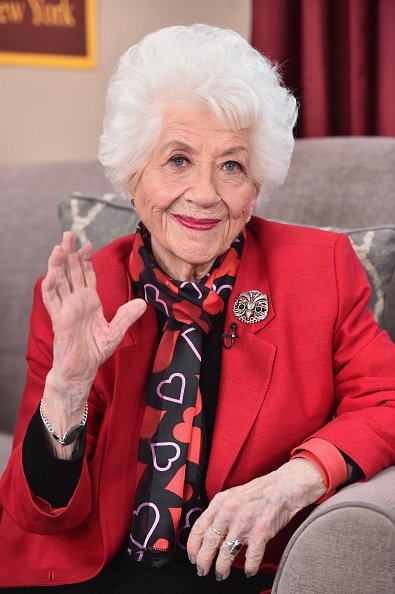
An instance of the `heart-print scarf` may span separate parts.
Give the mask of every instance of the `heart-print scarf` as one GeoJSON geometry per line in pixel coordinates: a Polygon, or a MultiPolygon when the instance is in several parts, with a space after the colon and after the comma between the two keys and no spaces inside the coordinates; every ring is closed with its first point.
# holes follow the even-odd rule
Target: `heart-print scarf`
{"type": "Polygon", "coordinates": [[[204,464],[205,434],[201,395],[199,387],[203,334],[210,332],[223,311],[233,286],[245,239],[242,232],[226,253],[217,259],[209,273],[198,282],[183,282],[172,280],[158,268],[153,258],[148,231],[141,222],[137,230],[129,262],[129,271],[134,291],[167,317],[150,376],[147,381],[146,406],[139,440],[137,484],[128,552],[136,560],[145,562],[159,568],[177,554],[185,555],[188,536],[192,525],[203,510],[200,496],[204,464]]]}

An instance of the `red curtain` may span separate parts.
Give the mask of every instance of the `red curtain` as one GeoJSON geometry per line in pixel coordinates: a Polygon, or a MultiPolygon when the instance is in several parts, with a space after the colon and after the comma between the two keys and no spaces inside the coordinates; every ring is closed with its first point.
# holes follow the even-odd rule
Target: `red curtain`
{"type": "Polygon", "coordinates": [[[307,136],[350,135],[372,135],[395,136],[395,0],[253,0],[253,15],[252,44],[260,51],[281,65],[281,71],[286,85],[294,91],[301,104],[300,116],[297,133],[298,137],[307,136]]]}

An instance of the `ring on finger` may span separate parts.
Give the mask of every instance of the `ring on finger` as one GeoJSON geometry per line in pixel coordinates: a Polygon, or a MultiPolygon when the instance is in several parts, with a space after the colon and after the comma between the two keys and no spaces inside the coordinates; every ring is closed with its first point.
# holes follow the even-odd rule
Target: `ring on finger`
{"type": "Polygon", "coordinates": [[[228,546],[228,550],[229,554],[234,555],[235,555],[240,551],[243,546],[243,542],[237,539],[232,541],[225,540],[225,542],[228,546]]]}
{"type": "Polygon", "coordinates": [[[224,535],[220,532],[213,526],[210,526],[210,527],[216,534],[220,536],[224,539],[225,539],[225,535],[224,535]]]}

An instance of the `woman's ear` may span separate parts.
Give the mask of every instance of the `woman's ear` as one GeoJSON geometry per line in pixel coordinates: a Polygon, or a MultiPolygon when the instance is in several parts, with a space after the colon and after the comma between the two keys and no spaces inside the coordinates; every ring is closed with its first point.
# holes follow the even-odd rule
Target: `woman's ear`
{"type": "Polygon", "coordinates": [[[255,187],[255,203],[258,198],[260,194],[261,190],[261,184],[256,183],[254,187],[255,187]]]}
{"type": "Polygon", "coordinates": [[[255,194],[254,198],[251,202],[250,206],[250,210],[249,215],[246,222],[247,223],[249,222],[255,209],[259,195],[260,195],[260,190],[261,186],[257,184],[254,185],[255,189],[255,194]]]}
{"type": "Polygon", "coordinates": [[[133,175],[128,181],[126,185],[127,195],[131,200],[132,198],[133,200],[137,185],[137,176],[133,175]]]}

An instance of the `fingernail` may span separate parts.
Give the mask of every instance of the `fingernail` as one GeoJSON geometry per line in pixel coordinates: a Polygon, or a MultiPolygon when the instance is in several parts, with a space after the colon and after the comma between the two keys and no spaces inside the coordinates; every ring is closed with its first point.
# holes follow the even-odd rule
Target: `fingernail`
{"type": "Polygon", "coordinates": [[[254,575],[254,574],[248,571],[245,571],[245,574],[247,578],[253,577],[254,575]]]}
{"type": "Polygon", "coordinates": [[[196,564],[196,557],[192,555],[188,555],[189,559],[192,564],[196,564]]]}
{"type": "Polygon", "coordinates": [[[216,579],[217,581],[221,581],[223,580],[223,576],[220,573],[216,572],[215,575],[216,575],[216,579]]]}
{"type": "Polygon", "coordinates": [[[204,576],[205,574],[204,570],[201,567],[197,566],[197,575],[200,577],[204,576]]]}

